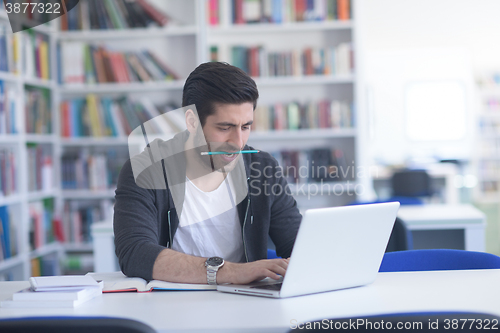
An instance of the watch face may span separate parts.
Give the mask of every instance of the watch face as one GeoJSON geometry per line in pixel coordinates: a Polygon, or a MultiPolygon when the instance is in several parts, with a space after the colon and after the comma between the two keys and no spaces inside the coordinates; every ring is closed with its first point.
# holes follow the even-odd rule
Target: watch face
{"type": "Polygon", "coordinates": [[[210,257],[212,258],[208,258],[206,262],[208,266],[218,266],[222,265],[224,260],[222,258],[218,257],[210,257]]]}

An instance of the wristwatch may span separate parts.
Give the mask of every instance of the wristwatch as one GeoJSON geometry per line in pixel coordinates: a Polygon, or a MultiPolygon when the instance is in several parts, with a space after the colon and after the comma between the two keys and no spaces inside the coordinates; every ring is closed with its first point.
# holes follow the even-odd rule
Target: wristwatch
{"type": "Polygon", "coordinates": [[[216,278],[217,272],[224,264],[224,259],[220,257],[209,257],[205,262],[205,266],[207,269],[207,283],[210,285],[216,285],[217,283],[216,278]]]}

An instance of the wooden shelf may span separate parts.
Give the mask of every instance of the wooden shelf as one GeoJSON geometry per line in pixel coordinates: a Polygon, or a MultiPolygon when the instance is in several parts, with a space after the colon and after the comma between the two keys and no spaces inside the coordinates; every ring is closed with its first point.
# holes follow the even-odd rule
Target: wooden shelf
{"type": "Polygon", "coordinates": [[[49,198],[52,198],[58,195],[57,190],[53,189],[54,190],[46,191],[39,191],[29,192],[28,195],[28,200],[31,201],[41,200],[49,198]]]}
{"type": "Polygon", "coordinates": [[[25,259],[18,255],[17,254],[16,256],[6,259],[0,262],[0,271],[2,271],[13,268],[13,267],[18,266],[23,264],[24,260],[25,259]]]}
{"type": "Polygon", "coordinates": [[[212,35],[241,34],[272,33],[293,33],[305,31],[318,31],[341,30],[352,29],[354,25],[352,20],[345,21],[325,21],[303,22],[294,22],[277,24],[273,23],[238,24],[231,24],[227,26],[211,27],[208,29],[208,33],[212,35]]]}
{"type": "Polygon", "coordinates": [[[3,196],[1,196],[0,199],[0,206],[10,205],[22,203],[23,201],[23,197],[17,194],[13,194],[15,195],[3,196]]]}
{"type": "Polygon", "coordinates": [[[62,244],[63,248],[66,252],[92,252],[93,250],[93,244],[91,243],[66,243],[62,244]]]}
{"type": "Polygon", "coordinates": [[[69,138],[63,138],[59,140],[62,146],[105,146],[128,145],[128,137],[73,137],[69,138]]]}
{"type": "Polygon", "coordinates": [[[27,85],[34,86],[42,88],[50,89],[54,89],[56,86],[55,82],[51,80],[45,80],[37,78],[35,78],[23,77],[22,79],[24,84],[27,85]]]}
{"type": "Polygon", "coordinates": [[[52,242],[30,252],[29,256],[32,260],[34,258],[46,256],[46,255],[62,251],[63,249],[62,245],[58,242],[52,242]]]}
{"type": "Polygon", "coordinates": [[[351,84],[355,82],[354,75],[352,74],[348,74],[344,75],[321,75],[299,76],[291,76],[269,77],[253,77],[258,87],[277,86],[292,86],[309,85],[316,84],[314,85],[337,84],[351,84]]]}
{"type": "Polygon", "coordinates": [[[251,133],[249,140],[253,141],[270,140],[299,140],[321,138],[331,138],[354,137],[356,134],[356,129],[352,128],[340,128],[336,129],[311,129],[287,130],[262,132],[256,131],[251,133]]]}
{"type": "Polygon", "coordinates": [[[9,72],[0,71],[0,80],[8,82],[16,82],[20,81],[20,76],[14,74],[9,72]]]}
{"type": "Polygon", "coordinates": [[[101,199],[114,198],[115,196],[115,189],[110,189],[106,190],[62,190],[62,197],[65,199],[101,199]]]}
{"type": "Polygon", "coordinates": [[[26,134],[25,137],[26,142],[35,143],[54,143],[57,141],[57,137],[53,134],[26,134]]]}
{"type": "Polygon", "coordinates": [[[157,92],[168,90],[182,90],[185,80],[177,80],[175,81],[171,81],[128,83],[115,83],[97,84],[89,85],[91,84],[79,85],[65,85],[60,87],[59,91],[63,94],[73,94],[77,95],[96,94],[130,93],[157,92]]]}
{"type": "Polygon", "coordinates": [[[73,40],[84,41],[109,40],[128,39],[161,38],[171,36],[178,36],[195,35],[197,32],[197,26],[167,26],[162,28],[155,27],[147,28],[140,28],[117,30],[97,30],[75,31],[64,31],[56,33],[56,38],[62,41],[69,41],[73,40]]]}

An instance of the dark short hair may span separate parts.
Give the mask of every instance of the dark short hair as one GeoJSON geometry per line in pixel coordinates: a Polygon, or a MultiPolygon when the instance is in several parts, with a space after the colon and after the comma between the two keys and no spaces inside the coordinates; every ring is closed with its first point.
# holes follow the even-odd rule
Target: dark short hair
{"type": "Polygon", "coordinates": [[[202,127],[204,126],[208,116],[215,113],[215,104],[240,104],[248,102],[253,104],[253,108],[255,109],[259,94],[254,80],[241,69],[223,62],[208,62],[200,65],[191,73],[187,79],[183,89],[182,107],[195,104],[202,127]]]}

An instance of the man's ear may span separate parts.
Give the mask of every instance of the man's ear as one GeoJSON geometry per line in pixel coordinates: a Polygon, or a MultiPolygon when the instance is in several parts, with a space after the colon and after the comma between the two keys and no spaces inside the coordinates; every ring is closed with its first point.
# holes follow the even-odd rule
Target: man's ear
{"type": "Polygon", "coordinates": [[[195,134],[200,124],[199,120],[196,114],[190,109],[188,109],[185,114],[185,118],[187,129],[191,134],[195,134]]]}

